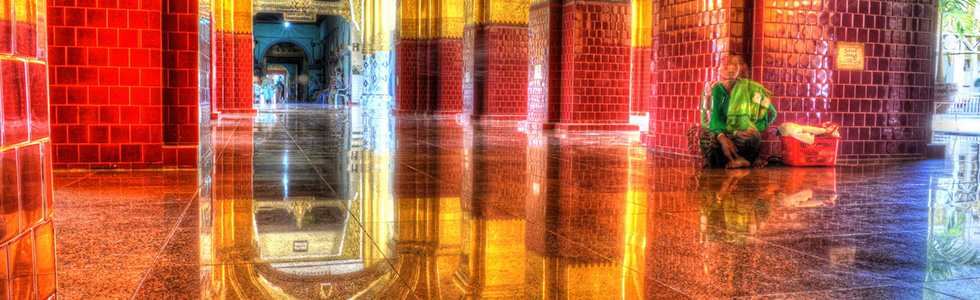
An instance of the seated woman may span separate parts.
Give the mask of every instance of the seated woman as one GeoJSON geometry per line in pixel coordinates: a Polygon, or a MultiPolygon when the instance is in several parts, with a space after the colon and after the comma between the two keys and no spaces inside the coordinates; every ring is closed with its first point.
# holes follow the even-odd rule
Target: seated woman
{"type": "Polygon", "coordinates": [[[710,121],[700,135],[699,146],[703,157],[711,167],[744,168],[751,166],[756,167],[763,167],[768,163],[763,159],[759,159],[761,144],[760,132],[764,130],[775,120],[777,113],[770,101],[771,92],[758,83],[745,78],[748,70],[748,65],[741,55],[730,52],[721,68],[721,81],[711,88],[712,105],[710,113],[710,121]]]}

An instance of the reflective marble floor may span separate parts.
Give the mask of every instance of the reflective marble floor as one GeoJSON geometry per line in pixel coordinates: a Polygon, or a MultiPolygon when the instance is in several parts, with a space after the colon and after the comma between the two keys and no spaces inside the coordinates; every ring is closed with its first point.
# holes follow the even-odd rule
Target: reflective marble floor
{"type": "Polygon", "coordinates": [[[213,123],[211,156],[199,170],[56,172],[56,221],[59,299],[477,299],[707,299],[730,298],[805,299],[980,299],[980,158],[976,142],[954,142],[947,159],[885,165],[826,168],[773,167],[748,171],[702,170],[696,161],[646,151],[633,134],[592,134],[557,137],[523,133],[508,127],[461,126],[451,119],[391,116],[385,111],[290,105],[252,117],[227,116],[213,123]]]}

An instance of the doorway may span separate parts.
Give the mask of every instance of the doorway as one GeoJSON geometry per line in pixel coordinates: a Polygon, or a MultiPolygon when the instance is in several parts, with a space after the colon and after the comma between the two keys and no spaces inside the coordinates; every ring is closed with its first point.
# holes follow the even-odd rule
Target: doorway
{"type": "Polygon", "coordinates": [[[333,15],[318,15],[308,20],[285,19],[280,13],[257,13],[254,18],[253,36],[255,45],[255,54],[254,71],[260,82],[257,91],[273,89],[273,95],[277,84],[283,84],[284,90],[274,103],[296,103],[342,104],[348,102],[351,97],[350,92],[351,54],[352,48],[350,24],[345,18],[333,15]]]}

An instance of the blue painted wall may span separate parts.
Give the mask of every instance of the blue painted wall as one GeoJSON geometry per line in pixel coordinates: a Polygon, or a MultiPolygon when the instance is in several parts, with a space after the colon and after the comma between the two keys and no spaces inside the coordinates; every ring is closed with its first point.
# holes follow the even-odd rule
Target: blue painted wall
{"type": "MultiPolygon", "coordinates": [[[[253,37],[256,42],[253,54],[258,64],[262,64],[265,53],[272,45],[282,42],[289,42],[297,44],[306,51],[308,58],[308,64],[312,64],[318,60],[330,63],[326,58],[330,57],[334,49],[348,47],[350,43],[351,28],[346,20],[338,16],[327,16],[320,24],[310,23],[291,23],[289,27],[279,24],[255,23],[253,29],[253,37]]],[[[320,82],[321,87],[325,86],[330,80],[329,76],[333,75],[332,70],[325,70],[330,65],[323,65],[324,69],[290,70],[290,80],[294,83],[298,72],[308,71],[311,82],[320,82]]],[[[350,62],[349,58],[339,63],[345,74],[350,74],[350,62]]],[[[256,66],[257,70],[262,66],[256,66]]]]}

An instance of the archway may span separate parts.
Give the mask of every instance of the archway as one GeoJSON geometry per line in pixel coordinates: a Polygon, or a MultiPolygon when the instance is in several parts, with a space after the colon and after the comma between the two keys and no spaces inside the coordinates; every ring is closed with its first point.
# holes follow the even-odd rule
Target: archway
{"type": "Polygon", "coordinates": [[[309,68],[309,56],[304,48],[297,43],[290,41],[283,41],[269,46],[265,51],[262,58],[263,81],[269,80],[271,84],[276,85],[282,84],[285,88],[275,100],[279,103],[299,103],[308,102],[309,68]]]}
{"type": "Polygon", "coordinates": [[[337,99],[349,98],[352,54],[355,43],[351,40],[352,29],[350,24],[344,17],[333,15],[314,15],[307,19],[287,18],[278,13],[259,13],[254,16],[253,30],[255,63],[254,67],[257,77],[266,77],[267,67],[271,65],[281,65],[288,70],[290,86],[286,103],[330,103],[337,99]]]}

